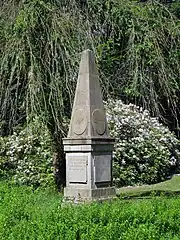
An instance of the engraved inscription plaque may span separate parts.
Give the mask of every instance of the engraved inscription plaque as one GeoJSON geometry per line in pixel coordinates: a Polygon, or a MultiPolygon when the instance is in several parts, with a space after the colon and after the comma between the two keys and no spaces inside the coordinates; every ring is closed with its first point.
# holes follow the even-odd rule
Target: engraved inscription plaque
{"type": "Polygon", "coordinates": [[[95,166],[95,182],[110,182],[111,180],[111,155],[97,155],[99,156],[95,156],[94,164],[95,166]]]}
{"type": "Polygon", "coordinates": [[[76,183],[86,183],[87,181],[87,168],[88,158],[85,156],[76,156],[72,157],[68,157],[68,164],[67,169],[69,178],[69,182],[76,183]]]}
{"type": "Polygon", "coordinates": [[[103,135],[105,133],[106,129],[106,125],[105,116],[103,112],[98,109],[95,109],[92,114],[93,116],[93,125],[96,131],[99,135],[103,135]]]}

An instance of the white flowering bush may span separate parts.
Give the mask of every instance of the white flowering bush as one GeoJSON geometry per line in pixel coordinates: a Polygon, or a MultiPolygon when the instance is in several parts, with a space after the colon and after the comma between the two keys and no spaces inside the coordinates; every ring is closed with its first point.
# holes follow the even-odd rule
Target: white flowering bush
{"type": "Polygon", "coordinates": [[[113,179],[116,185],[119,186],[136,185],[157,183],[164,180],[173,173],[179,171],[179,159],[180,155],[179,148],[179,141],[173,133],[166,127],[159,123],[157,119],[151,117],[148,111],[132,104],[127,105],[119,100],[111,100],[106,103],[107,118],[111,136],[116,139],[115,151],[114,151],[113,174],[113,179]]]}
{"type": "Polygon", "coordinates": [[[31,185],[36,187],[41,186],[45,186],[50,184],[54,182],[52,164],[53,160],[52,158],[53,154],[52,147],[52,142],[48,130],[45,125],[36,118],[23,129],[18,131],[14,131],[13,135],[6,137],[0,137],[0,176],[7,176],[11,175],[14,182],[20,184],[24,184],[31,185]]]}

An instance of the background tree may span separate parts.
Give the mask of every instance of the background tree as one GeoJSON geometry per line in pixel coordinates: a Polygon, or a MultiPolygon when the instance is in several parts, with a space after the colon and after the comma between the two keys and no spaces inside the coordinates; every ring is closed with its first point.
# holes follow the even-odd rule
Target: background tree
{"type": "Polygon", "coordinates": [[[78,1],[72,0],[68,1],[46,0],[3,0],[0,12],[0,103],[1,135],[7,135],[12,133],[15,126],[29,122],[36,114],[49,127],[54,145],[54,160],[58,175],[58,184],[64,184],[65,174],[65,166],[62,140],[66,132],[64,121],[70,116],[78,70],[81,51],[87,48],[91,48],[96,53],[103,91],[105,99],[109,96],[122,99],[126,102],[136,103],[150,110],[151,114],[159,117],[178,134],[179,120],[179,81],[180,75],[179,60],[179,39],[180,35],[178,18],[170,8],[157,2],[139,3],[135,1],[115,0],[104,1],[100,0],[78,1]]]}

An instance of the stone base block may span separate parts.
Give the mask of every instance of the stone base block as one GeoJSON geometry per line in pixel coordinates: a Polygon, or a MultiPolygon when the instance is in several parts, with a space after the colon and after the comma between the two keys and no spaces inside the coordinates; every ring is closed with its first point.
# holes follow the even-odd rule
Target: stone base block
{"type": "Polygon", "coordinates": [[[71,187],[66,187],[64,190],[64,195],[65,199],[80,202],[87,201],[100,200],[104,200],[109,199],[117,197],[116,196],[115,188],[113,187],[109,187],[93,189],[74,188],[71,187]]]}

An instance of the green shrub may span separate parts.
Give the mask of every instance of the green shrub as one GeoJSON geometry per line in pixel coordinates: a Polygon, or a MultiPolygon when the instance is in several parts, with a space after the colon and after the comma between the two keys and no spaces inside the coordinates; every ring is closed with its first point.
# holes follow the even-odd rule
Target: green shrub
{"type": "Polygon", "coordinates": [[[110,100],[107,104],[107,116],[111,135],[116,139],[116,144],[114,154],[113,172],[115,184],[119,186],[141,184],[150,184],[159,182],[164,180],[176,170],[178,169],[180,153],[178,149],[179,145],[179,141],[175,136],[168,128],[159,123],[157,119],[150,116],[149,112],[132,104],[126,105],[119,100],[110,100]]]}
{"type": "MultiPolygon", "coordinates": [[[[151,117],[148,111],[131,104],[126,105],[119,101],[112,100],[107,103],[107,116],[111,135],[116,139],[116,144],[114,154],[113,171],[114,183],[118,186],[141,184],[147,184],[156,183],[164,180],[176,170],[178,172],[179,156],[180,154],[178,150],[179,141],[174,134],[170,132],[168,128],[159,123],[157,119],[151,117]]],[[[53,153],[51,137],[45,125],[36,117],[23,129],[16,129],[12,135],[8,137],[0,137],[0,177],[11,177],[15,183],[36,186],[46,186],[54,182],[52,165],[53,159],[53,153]]]]}
{"type": "Polygon", "coordinates": [[[53,171],[52,167],[53,157],[52,144],[49,132],[44,124],[40,122],[38,118],[34,118],[24,129],[14,131],[13,135],[6,137],[0,137],[0,172],[1,176],[11,176],[13,181],[19,184],[24,184],[36,186],[45,186],[53,182],[53,171]]]}

